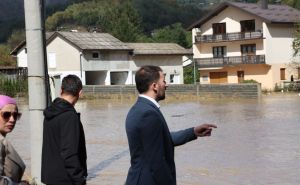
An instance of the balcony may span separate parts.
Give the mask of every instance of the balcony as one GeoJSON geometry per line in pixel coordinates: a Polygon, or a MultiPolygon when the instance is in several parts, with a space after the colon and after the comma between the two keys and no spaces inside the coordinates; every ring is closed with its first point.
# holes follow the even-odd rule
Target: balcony
{"type": "Polygon", "coordinates": [[[232,57],[214,58],[198,58],[194,59],[199,69],[200,68],[219,67],[222,67],[230,65],[232,66],[242,64],[265,64],[265,55],[252,55],[250,56],[236,56],[232,57]]]}
{"type": "Polygon", "coordinates": [[[236,32],[234,33],[227,33],[221,34],[209,35],[195,36],[195,42],[198,43],[209,43],[218,42],[235,41],[245,40],[258,39],[263,39],[263,35],[262,32],[236,32]]]}

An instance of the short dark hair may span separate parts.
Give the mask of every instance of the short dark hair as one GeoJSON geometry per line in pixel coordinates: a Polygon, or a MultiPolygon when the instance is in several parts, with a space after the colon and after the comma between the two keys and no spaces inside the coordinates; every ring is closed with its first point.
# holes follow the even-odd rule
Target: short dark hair
{"type": "Polygon", "coordinates": [[[135,77],[136,87],[139,93],[141,94],[148,91],[149,90],[149,86],[154,82],[156,82],[158,81],[160,77],[160,73],[158,72],[162,72],[162,69],[158,66],[146,65],[148,66],[143,66],[136,72],[135,77]]]}
{"type": "Polygon", "coordinates": [[[75,96],[78,96],[80,91],[81,89],[82,91],[82,83],[79,77],[75,75],[68,75],[64,77],[62,81],[61,88],[63,94],[67,94],[75,96]]]}

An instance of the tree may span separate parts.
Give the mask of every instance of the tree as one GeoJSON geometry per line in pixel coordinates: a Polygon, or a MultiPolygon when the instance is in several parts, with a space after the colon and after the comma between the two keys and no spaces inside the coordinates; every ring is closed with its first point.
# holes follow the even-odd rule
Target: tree
{"type": "Polygon", "coordinates": [[[182,27],[181,23],[176,23],[169,26],[166,26],[163,28],[155,30],[154,31],[152,35],[154,42],[169,42],[176,43],[186,48],[190,48],[192,44],[191,41],[191,34],[182,27]]]}
{"type": "Polygon", "coordinates": [[[138,40],[138,38],[142,37],[141,20],[139,15],[136,9],[133,5],[132,0],[116,0],[112,1],[98,0],[94,0],[72,5],[68,7],[65,11],[56,13],[49,17],[46,22],[46,28],[50,30],[57,30],[58,27],[63,27],[67,25],[80,26],[87,27],[96,27],[101,29],[106,32],[110,33],[119,39],[125,42],[133,42],[138,40]]]}
{"type": "Polygon", "coordinates": [[[104,22],[100,22],[100,23],[107,31],[111,33],[119,39],[124,42],[134,42],[138,40],[142,35],[141,23],[141,19],[131,0],[123,0],[122,2],[118,4],[113,8],[109,8],[104,16],[102,20],[104,22]]]}
{"type": "Polygon", "coordinates": [[[25,30],[17,30],[13,31],[13,32],[9,38],[7,42],[8,47],[11,49],[15,48],[18,44],[24,40],[25,40],[25,30]]]}
{"type": "Polygon", "coordinates": [[[189,65],[184,67],[184,84],[192,84],[194,83],[194,79],[195,77],[195,82],[199,82],[199,81],[200,76],[197,68],[197,66],[195,70],[193,64],[193,63],[189,65]]]}
{"type": "Polygon", "coordinates": [[[292,7],[298,9],[300,9],[300,1],[298,0],[281,0],[281,3],[292,7]]]}
{"type": "Polygon", "coordinates": [[[10,51],[10,48],[6,45],[0,45],[0,66],[16,66],[16,60],[9,55],[10,51]]]}
{"type": "Polygon", "coordinates": [[[298,56],[300,53],[300,24],[296,24],[294,30],[294,38],[292,46],[293,46],[294,53],[294,57],[298,56]]]}
{"type": "Polygon", "coordinates": [[[173,24],[180,21],[183,25],[183,27],[187,27],[194,22],[207,12],[193,5],[184,5],[180,4],[177,0],[134,0],[134,4],[143,21],[142,22],[142,26],[146,34],[150,35],[153,30],[161,28],[165,26],[173,24]]]}

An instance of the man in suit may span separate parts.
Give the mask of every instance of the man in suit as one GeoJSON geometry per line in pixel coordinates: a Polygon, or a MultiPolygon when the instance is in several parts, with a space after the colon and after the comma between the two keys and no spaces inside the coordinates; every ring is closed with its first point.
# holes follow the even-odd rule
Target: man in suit
{"type": "Polygon", "coordinates": [[[80,113],[77,113],[74,107],[78,100],[82,92],[82,81],[75,75],[69,75],[63,78],[61,88],[61,97],[54,100],[51,105],[44,110],[44,125],[43,136],[42,159],[41,181],[47,185],[86,185],[87,169],[86,162],[87,158],[84,132],[82,124],[80,120],[80,113]]]}
{"type": "Polygon", "coordinates": [[[212,128],[216,128],[216,126],[212,124],[205,124],[192,128],[170,133],[166,122],[159,108],[160,106],[158,102],[165,99],[165,91],[167,87],[162,69],[157,66],[142,66],[135,74],[136,87],[140,95],[139,96],[137,101],[130,110],[126,119],[126,131],[129,145],[131,160],[131,166],[127,174],[126,185],[176,185],[176,172],[174,158],[174,146],[178,146],[194,140],[198,137],[209,136],[211,135],[212,128]]]}

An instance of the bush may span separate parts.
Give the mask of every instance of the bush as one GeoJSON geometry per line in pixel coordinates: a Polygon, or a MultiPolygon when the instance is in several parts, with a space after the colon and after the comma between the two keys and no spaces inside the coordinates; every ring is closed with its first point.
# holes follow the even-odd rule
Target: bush
{"type": "Polygon", "coordinates": [[[274,88],[274,92],[280,92],[284,89],[282,88],[276,83],[274,88]]]}
{"type": "Polygon", "coordinates": [[[17,95],[19,93],[27,93],[28,91],[28,84],[27,79],[11,79],[4,76],[0,76],[0,93],[3,94],[13,97],[17,95]]]}
{"type": "Polygon", "coordinates": [[[299,91],[300,89],[300,85],[296,82],[291,82],[287,84],[284,86],[284,91],[299,91]]]}
{"type": "MultiPolygon", "coordinates": [[[[194,84],[194,66],[192,65],[188,65],[190,66],[187,66],[183,68],[184,72],[184,84],[194,84]]],[[[198,71],[197,68],[195,72],[197,73],[195,75],[196,79],[195,79],[197,83],[198,81],[199,83],[199,80],[200,76],[198,71]]]]}
{"type": "Polygon", "coordinates": [[[259,83],[255,80],[251,79],[249,80],[243,80],[242,83],[259,83]]]}

